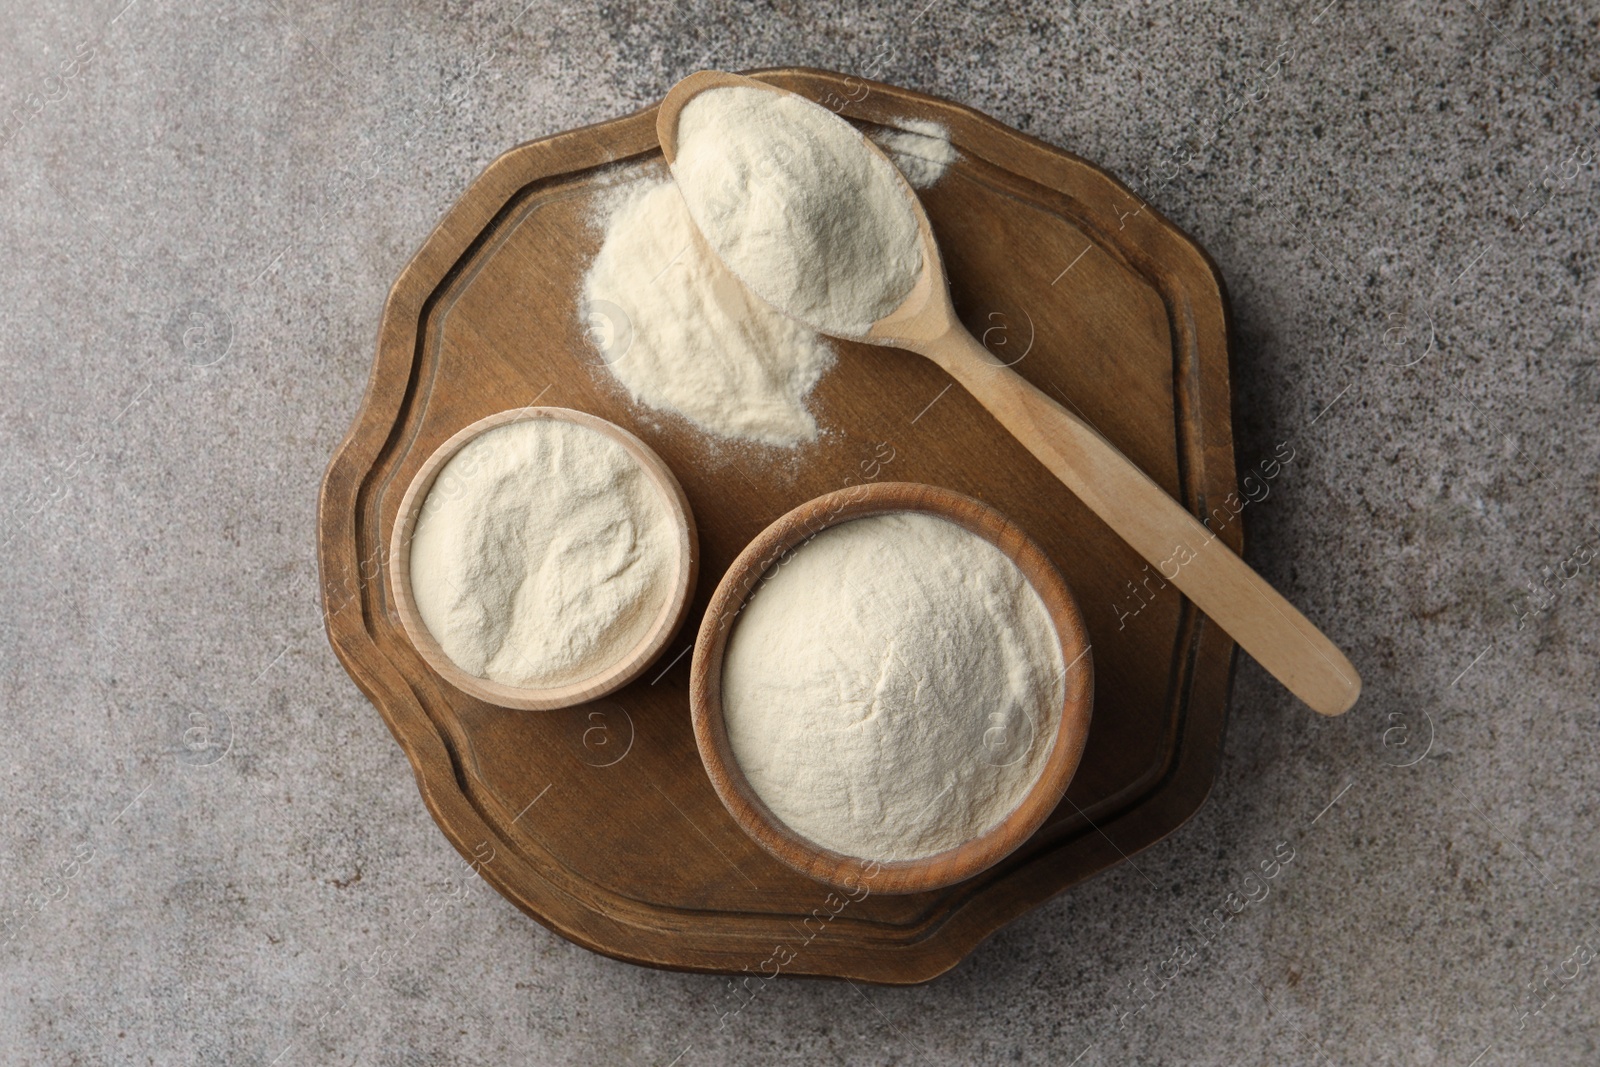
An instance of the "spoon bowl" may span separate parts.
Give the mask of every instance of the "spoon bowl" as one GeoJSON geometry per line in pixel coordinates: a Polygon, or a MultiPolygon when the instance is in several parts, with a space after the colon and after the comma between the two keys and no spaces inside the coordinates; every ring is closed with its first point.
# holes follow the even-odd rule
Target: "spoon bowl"
{"type": "MultiPolygon", "coordinates": [[[[915,191],[890,159],[871,139],[861,136],[861,143],[866,150],[883,159],[898,185],[916,222],[923,268],[897,308],[862,333],[843,332],[824,324],[798,319],[805,325],[830,336],[884,346],[914,350],[912,342],[932,340],[959,324],[949,298],[948,285],[940,252],[928,218],[915,191]]],[[[693,98],[708,90],[724,88],[754,89],[785,97],[798,95],[754,78],[720,71],[705,70],[691,74],[676,84],[660,105],[656,121],[658,139],[669,168],[675,166],[677,157],[677,131],[682,111],[693,98]]],[[[756,289],[747,278],[740,278],[749,288],[756,289]]],[[[729,271],[739,276],[730,264],[729,271]]]]}

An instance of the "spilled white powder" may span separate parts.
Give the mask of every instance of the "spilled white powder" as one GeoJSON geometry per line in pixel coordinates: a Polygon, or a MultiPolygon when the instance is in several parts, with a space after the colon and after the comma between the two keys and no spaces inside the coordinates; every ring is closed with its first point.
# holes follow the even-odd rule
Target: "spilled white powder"
{"type": "Polygon", "coordinates": [[[1064,696],[1064,668],[1058,637],[1042,601],[1014,563],[990,543],[952,523],[925,514],[897,513],[853,520],[825,530],[799,548],[758,587],[731,632],[722,676],[724,713],[733,755],[754,790],[780,820],[805,838],[848,856],[884,860],[921,858],[956,846],[986,831],[1016,808],[1043,768],[1064,696]]]}
{"type": "Polygon", "coordinates": [[[824,333],[857,337],[902,302],[920,273],[922,262],[913,198],[892,163],[866,145],[861,133],[834,113],[797,95],[742,87],[719,87],[696,94],[680,112],[673,173],[696,225],[723,262],[766,302],[824,333]]]}
{"type": "Polygon", "coordinates": [[[788,447],[817,438],[819,428],[807,405],[807,395],[834,360],[830,348],[812,331],[769,306],[737,280],[708,248],[691,220],[681,194],[670,179],[632,183],[620,189],[606,218],[602,246],[585,279],[583,297],[587,319],[603,328],[601,355],[610,371],[638,403],[681,415],[711,434],[788,447]]]}
{"type": "Polygon", "coordinates": [[[949,140],[948,131],[941,125],[930,120],[905,118],[892,120],[889,126],[875,128],[868,136],[882,149],[911,184],[918,189],[928,188],[938,183],[960,155],[949,140]]]}
{"type": "Polygon", "coordinates": [[[674,512],[645,471],[620,443],[589,427],[552,419],[533,419],[494,428],[463,446],[442,468],[420,511],[411,546],[410,572],[414,602],[425,624],[451,661],[471,675],[518,687],[550,688],[583,680],[616,663],[640,641],[671,595],[677,564],[679,530],[674,512]]]}
{"type": "MultiPolygon", "coordinates": [[[[583,282],[582,305],[603,362],[636,403],[686,418],[699,429],[720,437],[788,448],[817,439],[819,428],[808,402],[810,392],[835,360],[826,342],[812,330],[767,304],[727,269],[698,232],[678,188],[671,180],[644,179],[621,186],[602,208],[603,243],[583,282]]],[[[871,135],[912,184],[920,189],[936,183],[958,156],[942,126],[925,120],[901,119],[871,135]]]]}

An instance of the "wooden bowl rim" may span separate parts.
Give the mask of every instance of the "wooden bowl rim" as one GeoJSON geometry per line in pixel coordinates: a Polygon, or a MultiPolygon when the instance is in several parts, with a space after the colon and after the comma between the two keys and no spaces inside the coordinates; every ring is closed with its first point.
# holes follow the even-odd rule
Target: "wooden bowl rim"
{"type": "Polygon", "coordinates": [[[715,791],[738,825],[773,857],[798,872],[834,886],[891,894],[906,894],[944,887],[971,877],[992,866],[1025,842],[1055,809],[1077,769],[1087,738],[1093,699],[1093,671],[1088,634],[1075,598],[1053,561],[1021,528],[987,503],[954,491],[921,483],[891,482],[852,486],[809,500],[772,522],[730,565],[712,596],[695,641],[690,680],[691,711],[697,746],[715,791]],[[915,860],[883,861],[845,855],[813,843],[785,825],[756,794],[736,764],[728,741],[721,702],[722,670],[728,639],[739,614],[767,571],[788,552],[824,530],[847,521],[892,512],[917,512],[943,518],[989,541],[1015,563],[1043,601],[1060,641],[1066,670],[1064,698],[1049,757],[1032,787],[1013,811],[983,835],[943,852],[915,860]]]}
{"type": "Polygon", "coordinates": [[[678,480],[658,454],[631,432],[606,419],[574,409],[532,406],[498,412],[475,421],[452,435],[424,461],[404,493],[392,532],[389,580],[400,625],[423,660],[449,684],[478,699],[497,706],[519,710],[551,710],[570,706],[613,693],[638,677],[658,658],[686,618],[698,572],[697,531],[688,501],[678,480]],[[592,678],[552,688],[517,687],[474,676],[457,666],[443,650],[422,619],[413,598],[410,577],[410,554],[417,518],[441,470],[467,443],[490,431],[516,423],[541,420],[562,421],[590,428],[619,443],[641,466],[676,516],[679,534],[674,587],[652,625],[621,660],[592,678]]]}

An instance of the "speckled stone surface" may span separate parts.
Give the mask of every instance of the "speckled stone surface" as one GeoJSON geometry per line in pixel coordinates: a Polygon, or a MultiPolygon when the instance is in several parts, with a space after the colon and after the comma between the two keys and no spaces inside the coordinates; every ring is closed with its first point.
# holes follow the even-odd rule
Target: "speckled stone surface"
{"type": "Polygon", "coordinates": [[[5,6],[0,23],[0,686],[5,727],[0,775],[0,1060],[7,1063],[460,1064],[1590,1064],[1600,1059],[1600,835],[1596,823],[1600,712],[1600,262],[1600,57],[1596,3],[1081,3],[670,5],[194,5],[116,0],[5,6]],[[641,107],[694,67],[797,64],[861,72],[963,101],[1117,172],[1205,245],[1226,275],[1236,316],[1240,469],[1291,441],[1297,456],[1247,514],[1251,560],[1346,647],[1367,678],[1364,701],[1342,720],[1320,720],[1242,661],[1221,777],[1205,809],[1171,839],[1007,927],[946,978],[902,991],[815,981],[777,981],[721,1029],[727,983],[621,965],[566,944],[470,879],[425,812],[401,751],[329,651],[313,591],[316,485],[360,398],[386,287],[435,221],[485,163],[514,143],[641,107]]]}

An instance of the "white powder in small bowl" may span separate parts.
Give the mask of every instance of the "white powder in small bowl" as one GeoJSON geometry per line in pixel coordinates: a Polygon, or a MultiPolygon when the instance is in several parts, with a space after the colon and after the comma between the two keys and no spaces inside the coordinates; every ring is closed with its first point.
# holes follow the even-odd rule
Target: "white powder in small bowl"
{"type": "Polygon", "coordinates": [[[583,681],[620,662],[643,638],[674,591],[680,532],[676,513],[637,459],[619,442],[595,429],[558,419],[536,418],[496,427],[469,441],[441,468],[419,512],[410,549],[410,588],[419,616],[451,661],[470,675],[521,688],[553,688],[583,681]]]}
{"type": "Polygon", "coordinates": [[[724,658],[721,699],[730,748],[741,773],[775,816],[801,837],[848,856],[884,861],[911,860],[945,851],[983,834],[1015,810],[1038,778],[1049,756],[1066,694],[1061,643],[1044,603],[1017,566],[990,542],[951,522],[924,513],[902,512],[856,519],[828,528],[798,548],[760,584],[733,625],[724,658]]]}

